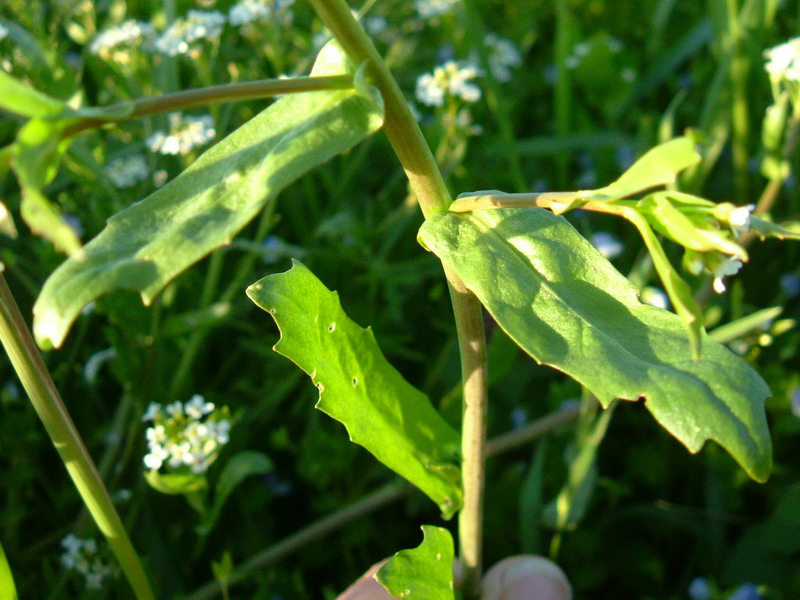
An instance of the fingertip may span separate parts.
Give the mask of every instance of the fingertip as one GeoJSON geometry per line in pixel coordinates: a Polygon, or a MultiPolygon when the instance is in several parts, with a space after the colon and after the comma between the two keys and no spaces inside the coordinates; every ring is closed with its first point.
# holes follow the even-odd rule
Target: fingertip
{"type": "Polygon", "coordinates": [[[483,580],[483,589],[482,600],[571,600],[572,596],[571,586],[566,576],[560,568],[553,562],[540,556],[526,555],[520,555],[507,558],[499,562],[488,570],[483,580]]]}

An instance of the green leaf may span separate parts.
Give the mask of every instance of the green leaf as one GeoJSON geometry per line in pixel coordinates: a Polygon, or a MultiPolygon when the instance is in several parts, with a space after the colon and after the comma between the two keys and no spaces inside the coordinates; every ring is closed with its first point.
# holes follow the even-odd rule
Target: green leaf
{"type": "Polygon", "coordinates": [[[200,475],[190,472],[180,472],[163,474],[156,470],[147,470],[145,473],[145,478],[149,485],[154,489],[162,493],[172,495],[183,495],[203,490],[207,488],[207,481],[204,475],[200,475]]]}
{"type": "Polygon", "coordinates": [[[61,101],[46,95],[24,84],[0,69],[0,109],[22,116],[31,118],[38,117],[51,117],[61,114],[66,108],[66,104],[61,101]]]}
{"type": "Polygon", "coordinates": [[[702,335],[702,360],[694,360],[680,318],[667,311],[639,303],[636,289],[608,261],[564,219],[542,209],[481,210],[463,214],[444,213],[431,216],[420,229],[421,242],[453,270],[477,296],[503,329],[537,361],[561,370],[591,390],[606,408],[614,399],[642,400],[657,421],[692,452],[698,452],[708,438],[717,441],[734,457],[754,480],[765,481],[771,468],[771,445],[764,412],[764,399],[771,393],[761,377],[736,355],[702,335]]]}
{"type": "Polygon", "coordinates": [[[671,192],[657,192],[648,195],[637,203],[637,207],[640,213],[644,215],[653,228],[675,242],[687,248],[697,252],[704,252],[717,251],[727,255],[735,256],[746,262],[748,258],[747,252],[733,240],[726,236],[726,231],[702,228],[674,205],[671,192]]]}
{"type": "Polygon", "coordinates": [[[700,360],[702,352],[703,316],[699,306],[695,300],[690,287],[680,276],[670,262],[659,241],[644,217],[633,208],[623,207],[622,214],[636,226],[651,256],[654,266],[677,313],[684,323],[693,360],[700,360]]]}
{"type": "Polygon", "coordinates": [[[773,237],[782,240],[787,239],[800,240],[800,223],[795,221],[787,223],[788,228],[751,215],[750,220],[750,226],[762,240],[768,237],[773,237]]]}
{"type": "Polygon", "coordinates": [[[235,488],[249,476],[267,473],[273,469],[272,461],[263,453],[254,451],[242,451],[230,458],[221,472],[215,488],[214,500],[210,510],[204,516],[203,521],[197,528],[199,535],[207,535],[212,529],[217,520],[226,501],[235,488]]]}
{"type": "Polygon", "coordinates": [[[57,172],[59,164],[71,141],[72,137],[64,137],[64,133],[71,120],[49,120],[42,118],[33,118],[20,129],[15,142],[11,147],[11,162],[18,179],[22,193],[21,212],[23,218],[34,233],[47,238],[61,251],[80,259],[81,242],[76,233],[62,218],[56,208],[48,201],[43,192],[43,188],[53,180],[57,172]]]}
{"type": "Polygon", "coordinates": [[[613,200],[628,197],[635,194],[658,186],[670,184],[675,182],[680,172],[698,163],[702,158],[696,150],[694,141],[689,137],[679,137],[654,147],[641,157],[613,183],[602,188],[590,192],[583,198],[593,200],[613,200]]]}
{"type": "Polygon", "coordinates": [[[454,589],[453,571],[454,553],[452,536],[446,529],[429,525],[422,525],[424,538],[421,545],[414,549],[400,551],[376,572],[375,578],[393,597],[427,600],[455,600],[454,589]]]}
{"type": "Polygon", "coordinates": [[[749,333],[754,330],[759,328],[770,322],[781,314],[784,308],[780,306],[764,309],[720,326],[709,332],[709,337],[716,342],[721,343],[726,343],[732,341],[749,333]]]}
{"type": "MultiPolygon", "coordinates": [[[[313,167],[349,148],[380,127],[382,120],[382,104],[378,93],[356,78],[358,88],[286,95],[202,155],[182,174],[147,198],[112,217],[101,234],[84,247],[85,255],[81,260],[69,259],[48,279],[34,308],[34,330],[38,343],[44,348],[61,345],[69,328],[84,306],[102,294],[117,288],[138,290],[147,305],[177,275],[215,249],[226,244],[283,189],[313,167]]],[[[320,53],[312,75],[336,74],[346,71],[346,57],[336,46],[328,45],[320,53]]]]}
{"type": "Polygon", "coordinates": [[[281,337],[273,349],[291,360],[310,376],[321,393],[316,407],[345,425],[352,441],[364,447],[385,465],[418,487],[439,506],[445,518],[450,518],[461,506],[460,472],[458,466],[459,435],[434,408],[426,396],[406,381],[383,356],[370,329],[363,329],[347,317],[340,304],[337,293],[329,291],[302,263],[293,260],[293,268],[284,273],[267,276],[247,289],[247,294],[258,306],[271,314],[280,329],[281,337]]]}
{"type": "Polygon", "coordinates": [[[0,600],[16,600],[18,598],[11,570],[1,544],[0,545],[0,600]]]}

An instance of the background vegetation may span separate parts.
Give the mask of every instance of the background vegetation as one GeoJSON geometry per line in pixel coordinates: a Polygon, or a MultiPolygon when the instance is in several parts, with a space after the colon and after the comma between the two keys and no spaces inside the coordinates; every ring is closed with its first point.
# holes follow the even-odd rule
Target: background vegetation
{"type": "MultiPolygon", "coordinates": [[[[345,311],[358,323],[372,326],[385,355],[454,422],[459,420],[457,351],[446,286],[436,258],[420,249],[414,235],[422,220],[385,138],[379,134],[313,172],[282,193],[276,206],[229,246],[182,275],[147,309],[135,294],[115,293],[99,300],[79,321],[63,348],[45,358],[163,598],[178,598],[213,579],[211,564],[229,553],[235,567],[299,529],[393,482],[393,475],[348,440],[341,426],[313,409],[318,391],[293,365],[270,350],[278,336],[271,320],[245,298],[244,287],[267,274],[287,270],[290,257],[300,258],[328,287],[339,291],[345,311]],[[231,437],[210,476],[240,449],[264,452],[274,465],[270,473],[245,480],[233,493],[208,536],[197,535],[198,517],[182,497],[158,494],[143,479],[145,411],[151,402],[187,401],[194,393],[231,410],[231,437]]],[[[795,2],[737,1],[466,0],[385,0],[364,8],[365,22],[415,108],[453,192],[496,188],[511,192],[579,189],[608,183],[650,146],[692,127],[706,137],[710,148],[702,167],[682,182],[686,189],[719,201],[754,204],[763,192],[761,124],[772,97],[763,51],[800,32],[800,6],[795,2]],[[472,65],[479,94],[447,94],[441,106],[426,105],[417,78],[450,60],[472,65]]],[[[800,377],[796,320],[800,315],[800,248],[768,242],[753,248],[750,262],[719,296],[701,279],[694,280],[710,329],[765,307],[783,306],[781,315],[733,337],[728,344],[761,372],[775,395],[767,402],[776,462],[770,483],[757,485],[712,444],[693,458],[633,402],[618,405],[555,557],[570,576],[578,598],[704,598],[746,593],[787,600],[800,596],[800,377]]],[[[0,67],[52,96],[94,106],[218,83],[306,73],[326,34],[305,2],[275,1],[258,18],[240,23],[230,0],[63,2],[6,0],[0,7],[0,67]],[[223,19],[194,39],[191,20],[169,47],[168,24],[190,16],[189,10],[218,11],[223,19]],[[119,43],[129,19],[138,20],[140,31],[119,43]]],[[[97,591],[63,561],[65,536],[99,537],[7,362],[1,365],[0,391],[0,534],[21,598],[123,598],[127,583],[109,574],[97,591]]],[[[111,215],[176,176],[212,139],[220,139],[265,106],[263,100],[186,111],[194,125],[160,114],[87,134],[75,142],[49,191],[85,242],[98,233],[111,215]]],[[[256,570],[230,597],[270,599],[331,599],[376,560],[420,543],[416,523],[439,522],[435,506],[412,493],[256,570]]],[[[562,488],[582,438],[565,425],[537,441],[490,459],[487,504],[487,563],[518,552],[549,552],[554,529],[549,504],[562,488]]],[[[580,386],[522,356],[488,323],[492,337],[490,438],[582,399],[580,386]]],[[[19,191],[11,176],[0,179],[0,196],[16,219],[18,236],[0,238],[0,259],[24,315],[63,256],[27,230],[18,217],[19,191]]],[[[644,290],[657,280],[633,228],[622,222],[576,212],[568,217],[586,237],[613,242],[614,264],[644,290]]],[[[778,221],[800,214],[800,193],[792,176],[779,189],[770,215],[778,221]]],[[[0,147],[11,142],[19,122],[0,119],[0,147]]]]}

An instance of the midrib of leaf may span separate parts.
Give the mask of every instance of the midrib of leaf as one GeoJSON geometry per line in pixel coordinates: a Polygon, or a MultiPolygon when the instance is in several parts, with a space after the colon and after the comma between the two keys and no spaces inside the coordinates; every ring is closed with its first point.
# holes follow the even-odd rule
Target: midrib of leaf
{"type": "MultiPolygon", "coordinates": [[[[706,392],[706,396],[712,398],[715,406],[722,409],[736,423],[737,429],[744,432],[757,449],[757,441],[743,422],[720,398],[710,385],[694,374],[677,368],[681,365],[694,363],[690,360],[661,364],[647,360],[635,355],[610,334],[572,307],[570,303],[551,285],[549,280],[533,266],[527,256],[489,224],[477,218],[476,213],[463,213],[455,216],[469,222],[484,235],[490,235],[497,244],[510,248],[515,261],[527,271],[533,271],[538,283],[550,293],[552,298],[556,300],[580,321],[590,327],[623,353],[627,357],[647,370],[654,369],[669,377],[678,377],[700,387],[706,392]]],[[[631,308],[639,307],[646,308],[643,304],[626,303],[614,296],[614,300],[618,301],[625,306],[631,308]]],[[[647,402],[654,393],[648,394],[643,393],[638,396],[647,402]]],[[[669,393],[658,384],[658,391],[665,395],[669,393]]],[[[632,401],[639,398],[623,398],[632,401]]],[[[614,399],[609,397],[604,404],[614,399]]],[[[507,332],[514,339],[512,332],[507,332]]],[[[604,289],[601,293],[608,293],[604,289]]],[[[554,366],[545,362],[549,366],[554,366]]]]}

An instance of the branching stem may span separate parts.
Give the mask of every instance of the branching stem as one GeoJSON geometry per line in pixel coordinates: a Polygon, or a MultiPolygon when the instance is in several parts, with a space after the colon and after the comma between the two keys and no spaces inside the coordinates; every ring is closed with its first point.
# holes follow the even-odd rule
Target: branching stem
{"type": "Polygon", "coordinates": [[[345,89],[353,87],[353,77],[346,75],[315,77],[300,77],[288,79],[269,79],[226,84],[204,87],[150,97],[143,98],[104,107],[110,116],[93,119],[84,119],[67,129],[66,134],[73,135],[83,131],[123,120],[137,118],[162,112],[176,110],[213,103],[265,98],[283,94],[338,89],[345,89]]]}

